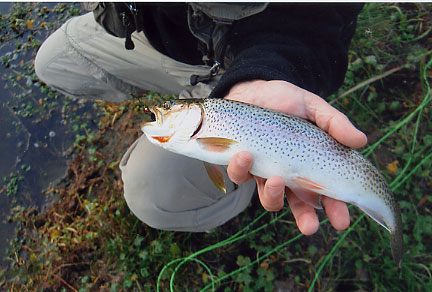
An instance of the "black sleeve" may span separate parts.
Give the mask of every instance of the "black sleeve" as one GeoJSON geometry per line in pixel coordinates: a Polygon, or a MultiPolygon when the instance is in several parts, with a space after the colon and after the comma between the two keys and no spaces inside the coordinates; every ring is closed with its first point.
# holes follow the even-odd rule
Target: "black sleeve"
{"type": "Polygon", "coordinates": [[[325,97],[336,91],[343,82],[347,67],[347,53],[351,39],[355,31],[357,15],[362,8],[362,4],[349,5],[345,4],[278,4],[272,3],[262,12],[233,23],[227,41],[225,57],[233,61],[210,96],[215,97],[222,97],[226,95],[231,87],[242,81],[257,79],[266,80],[285,80],[321,96],[325,97]]]}

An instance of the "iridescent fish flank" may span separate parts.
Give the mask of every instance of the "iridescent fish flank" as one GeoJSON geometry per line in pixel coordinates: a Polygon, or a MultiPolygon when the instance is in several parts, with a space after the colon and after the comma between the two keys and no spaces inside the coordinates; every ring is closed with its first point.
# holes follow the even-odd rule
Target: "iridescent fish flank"
{"type": "Polygon", "coordinates": [[[319,197],[315,194],[326,196],[356,205],[377,222],[390,232],[392,251],[395,262],[400,265],[403,252],[401,214],[385,179],[371,163],[356,151],[340,144],[325,132],[311,123],[299,118],[244,103],[221,99],[199,99],[170,101],[152,108],[156,121],[144,124],[142,130],[151,142],[173,152],[202,160],[210,164],[227,165],[234,154],[244,150],[249,151],[255,159],[250,172],[254,175],[266,178],[276,175],[280,176],[285,180],[286,186],[296,192],[303,201],[320,209],[319,197]],[[161,141],[161,137],[170,137],[161,141]]]}

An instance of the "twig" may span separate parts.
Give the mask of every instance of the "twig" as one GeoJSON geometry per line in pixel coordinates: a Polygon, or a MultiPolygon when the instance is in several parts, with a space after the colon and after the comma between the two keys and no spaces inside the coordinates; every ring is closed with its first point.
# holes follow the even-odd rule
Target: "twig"
{"type": "Polygon", "coordinates": [[[367,80],[362,82],[350,89],[346,91],[335,99],[329,102],[329,104],[332,104],[338,100],[355,91],[378,80],[382,79],[404,68],[404,66],[398,66],[398,67],[391,69],[377,76],[371,78],[367,80]]]}
{"type": "Polygon", "coordinates": [[[311,260],[303,258],[295,258],[297,259],[292,259],[284,261],[284,263],[302,262],[304,262],[308,264],[312,263],[311,262],[311,260]]]}
{"type": "Polygon", "coordinates": [[[427,273],[429,276],[429,278],[432,278],[432,275],[428,267],[425,265],[421,263],[416,264],[418,265],[423,268],[424,268],[427,273]]]}
{"type": "Polygon", "coordinates": [[[52,274],[58,279],[69,288],[75,292],[78,292],[74,287],[69,284],[63,279],[55,274],[52,274]]]}
{"type": "Polygon", "coordinates": [[[70,263],[62,264],[54,268],[52,274],[55,275],[55,273],[56,273],[63,268],[68,267],[80,265],[88,265],[88,263],[84,262],[79,262],[75,263],[70,263]]]}

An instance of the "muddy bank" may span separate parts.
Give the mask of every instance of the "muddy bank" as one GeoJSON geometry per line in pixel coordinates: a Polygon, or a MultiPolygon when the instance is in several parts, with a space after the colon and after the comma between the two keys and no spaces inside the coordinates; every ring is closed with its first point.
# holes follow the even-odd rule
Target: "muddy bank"
{"type": "Polygon", "coordinates": [[[119,160],[128,147],[139,135],[139,123],[144,119],[142,115],[133,110],[124,111],[119,108],[134,107],[133,102],[120,105],[104,105],[108,115],[101,120],[101,126],[98,133],[92,141],[84,141],[78,145],[77,150],[69,164],[66,176],[55,186],[46,191],[53,201],[40,214],[36,208],[28,209],[17,208],[13,215],[14,221],[20,225],[19,232],[20,244],[16,246],[19,258],[13,265],[21,265],[20,270],[24,269],[33,272],[33,279],[23,279],[14,283],[20,283],[22,288],[33,290],[38,288],[54,290],[73,284],[81,279],[84,275],[88,275],[97,282],[99,289],[104,287],[99,283],[112,282],[117,277],[122,278],[118,273],[110,274],[110,267],[113,263],[106,262],[106,255],[98,252],[102,250],[107,238],[124,235],[122,231],[137,220],[129,213],[122,196],[122,184],[118,167],[119,160]],[[96,149],[89,154],[89,148],[96,149]]]}

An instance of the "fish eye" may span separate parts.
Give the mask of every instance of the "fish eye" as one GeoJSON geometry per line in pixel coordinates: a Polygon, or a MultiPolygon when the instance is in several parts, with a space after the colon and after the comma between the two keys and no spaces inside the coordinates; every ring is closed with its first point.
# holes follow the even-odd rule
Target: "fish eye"
{"type": "Polygon", "coordinates": [[[164,102],[162,105],[163,108],[167,110],[170,109],[171,105],[169,102],[164,102]]]}

